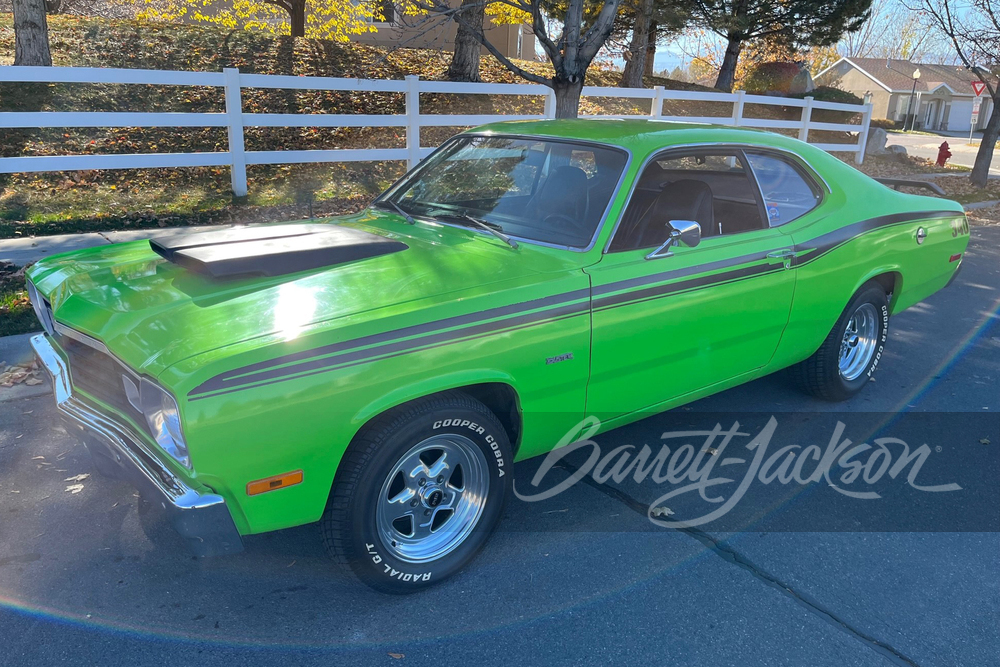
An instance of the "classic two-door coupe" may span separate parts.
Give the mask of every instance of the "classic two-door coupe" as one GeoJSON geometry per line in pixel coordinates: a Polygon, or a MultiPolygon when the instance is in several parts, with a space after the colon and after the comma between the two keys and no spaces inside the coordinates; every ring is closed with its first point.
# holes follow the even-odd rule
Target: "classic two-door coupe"
{"type": "Polygon", "coordinates": [[[154,536],[157,517],[165,517],[199,555],[230,553],[242,549],[242,536],[318,521],[327,551],[377,590],[416,590],[453,574],[474,556],[499,520],[515,461],[546,453],[586,415],[597,416],[606,430],[790,366],[805,390],[829,400],[844,399],[865,387],[881,356],[890,317],[950,283],[969,240],[963,209],[955,202],[892,191],[817,148],[792,139],[756,131],[638,120],[501,122],[455,136],[361,212],[329,220],[213,231],[71,252],[40,261],[29,270],[30,293],[47,332],[32,339],[37,355],[53,376],[58,408],[92,451],[98,470],[130,480],[141,492],[140,515],[154,536]]]}

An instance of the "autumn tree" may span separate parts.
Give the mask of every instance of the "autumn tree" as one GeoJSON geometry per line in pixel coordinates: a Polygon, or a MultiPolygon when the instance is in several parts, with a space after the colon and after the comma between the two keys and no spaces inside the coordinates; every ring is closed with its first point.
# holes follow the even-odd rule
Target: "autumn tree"
{"type": "Polygon", "coordinates": [[[47,21],[44,0],[13,0],[13,21],[15,37],[15,50],[14,65],[29,66],[52,66],[52,61],[49,46],[47,21]]]}
{"type": "Polygon", "coordinates": [[[692,11],[694,22],[724,39],[726,45],[715,87],[728,92],[732,90],[738,62],[745,43],[757,39],[772,38],[781,40],[793,48],[830,45],[836,43],[844,33],[857,30],[867,18],[872,0],[694,0],[692,11]]]}
{"type": "Polygon", "coordinates": [[[464,18],[463,12],[471,8],[466,5],[453,7],[445,0],[409,0],[413,5],[431,15],[452,19],[462,26],[507,69],[524,79],[551,87],[555,96],[555,115],[559,118],[576,117],[587,71],[599,51],[605,44],[612,31],[621,0],[568,0],[562,3],[564,10],[552,9],[553,5],[543,0],[481,0],[487,8],[487,16],[493,7],[499,6],[502,11],[525,19],[553,67],[554,75],[547,77],[529,71],[517,65],[486,37],[484,26],[478,27],[464,18]]]}
{"type": "Polygon", "coordinates": [[[381,4],[348,0],[232,0],[224,2],[217,0],[135,0],[142,5],[135,17],[141,19],[175,21],[180,19],[216,25],[231,30],[238,29],[257,30],[274,34],[283,34],[295,37],[308,37],[346,42],[351,36],[376,31],[373,20],[381,19],[384,10],[381,4]]]}
{"type": "Polygon", "coordinates": [[[955,59],[950,43],[935,26],[932,19],[923,11],[912,11],[899,0],[873,0],[869,18],[855,31],[844,34],[837,50],[845,57],[874,58],[884,58],[925,62],[951,62],[955,59]]]}
{"type": "Polygon", "coordinates": [[[475,34],[483,32],[485,19],[485,3],[481,0],[462,0],[459,12],[462,18],[460,22],[456,20],[457,30],[452,58],[447,73],[448,78],[453,81],[467,81],[476,82],[480,80],[479,73],[481,45],[475,34]]]}
{"type": "Polygon", "coordinates": [[[657,39],[662,35],[677,32],[685,25],[688,17],[686,0],[623,0],[613,32],[628,34],[628,45],[624,52],[625,65],[620,83],[621,88],[638,88],[643,86],[643,76],[653,73],[653,61],[655,57],[657,39]]]}
{"type": "Polygon", "coordinates": [[[971,182],[982,189],[986,186],[997,140],[1000,133],[1000,87],[997,82],[1000,71],[1000,3],[996,0],[921,0],[921,4],[914,8],[923,9],[933,20],[937,27],[951,42],[960,61],[983,82],[992,101],[991,115],[986,125],[970,177],[971,182]]]}

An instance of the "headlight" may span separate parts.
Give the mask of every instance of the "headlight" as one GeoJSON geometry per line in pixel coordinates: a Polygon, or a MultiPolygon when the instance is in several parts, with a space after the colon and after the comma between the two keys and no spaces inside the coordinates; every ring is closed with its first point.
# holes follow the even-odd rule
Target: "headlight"
{"type": "Polygon", "coordinates": [[[44,299],[38,292],[32,282],[30,280],[26,281],[29,298],[37,318],[42,325],[45,331],[50,335],[54,335],[54,325],[51,310],[44,299]]]}
{"type": "Polygon", "coordinates": [[[162,449],[185,467],[191,468],[190,458],[182,432],[178,407],[174,398],[164,390],[149,380],[143,379],[140,388],[140,400],[143,412],[153,436],[162,449]]]}

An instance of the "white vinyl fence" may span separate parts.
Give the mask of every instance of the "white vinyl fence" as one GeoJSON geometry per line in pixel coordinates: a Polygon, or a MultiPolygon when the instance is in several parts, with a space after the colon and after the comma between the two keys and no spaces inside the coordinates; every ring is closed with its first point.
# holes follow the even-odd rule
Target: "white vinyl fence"
{"type": "MultiPolygon", "coordinates": [[[[0,66],[0,82],[102,83],[216,87],[224,90],[225,113],[166,112],[0,112],[0,128],[159,127],[225,127],[228,131],[228,151],[203,152],[0,157],[0,173],[119,169],[230,166],[234,195],[247,195],[246,165],[396,160],[405,160],[411,168],[434,149],[420,145],[420,128],[472,126],[500,120],[517,120],[554,117],[555,99],[551,88],[535,84],[495,84],[428,81],[412,75],[402,80],[364,80],[343,78],[245,74],[229,67],[221,72],[195,72],[125,69],[0,66]],[[342,114],[244,113],[240,91],[245,88],[401,93],[405,96],[405,114],[342,114]],[[244,131],[248,127],[405,127],[406,148],[257,151],[244,150],[244,131]],[[421,93],[508,95],[537,95],[545,98],[543,115],[487,115],[421,114],[419,97],[421,93]]],[[[856,163],[862,163],[871,116],[871,104],[865,106],[748,94],[664,90],[658,86],[651,89],[628,89],[613,87],[584,87],[583,96],[650,100],[649,114],[625,116],[601,116],[612,118],[647,118],[753,128],[798,130],[798,138],[807,142],[811,130],[857,132],[857,141],[852,144],[813,144],[826,151],[854,152],[856,163]],[[732,103],[733,111],[730,117],[663,116],[663,102],[669,100],[732,103]],[[802,108],[799,120],[752,118],[743,113],[747,104],[802,108]],[[820,109],[862,113],[861,125],[812,121],[812,111],[820,109]]]]}

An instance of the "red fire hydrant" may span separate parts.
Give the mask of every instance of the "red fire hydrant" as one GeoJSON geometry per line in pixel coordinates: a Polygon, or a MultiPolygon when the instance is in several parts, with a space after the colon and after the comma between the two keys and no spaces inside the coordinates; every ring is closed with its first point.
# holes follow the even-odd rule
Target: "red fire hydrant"
{"type": "Polygon", "coordinates": [[[952,155],[949,149],[949,144],[945,141],[939,146],[939,150],[936,162],[937,166],[944,167],[946,162],[952,155]]]}

